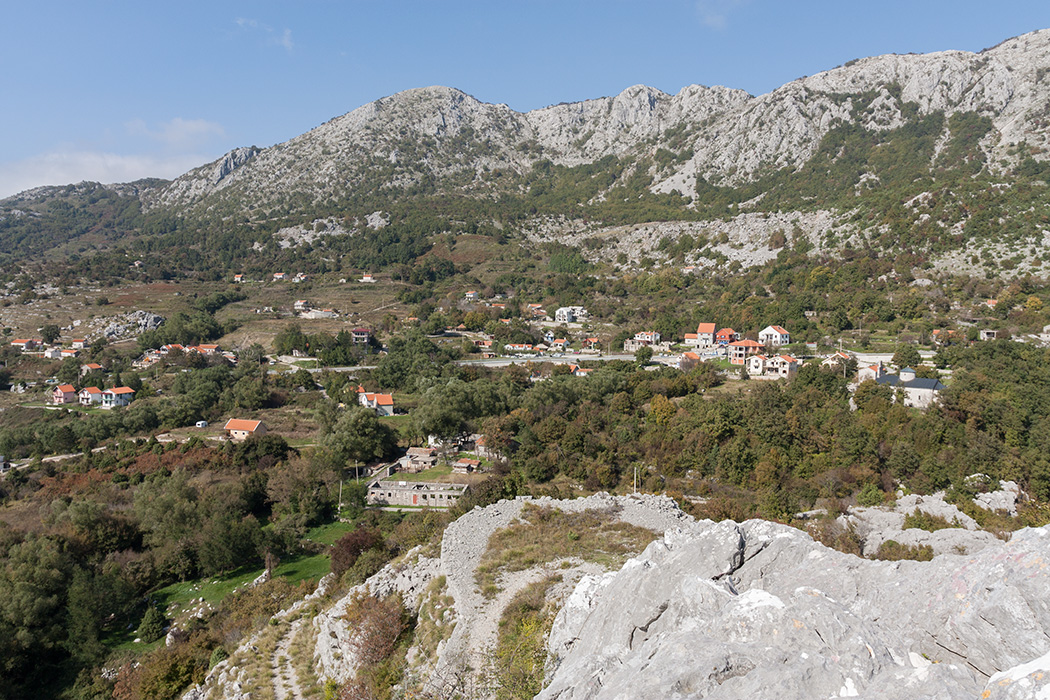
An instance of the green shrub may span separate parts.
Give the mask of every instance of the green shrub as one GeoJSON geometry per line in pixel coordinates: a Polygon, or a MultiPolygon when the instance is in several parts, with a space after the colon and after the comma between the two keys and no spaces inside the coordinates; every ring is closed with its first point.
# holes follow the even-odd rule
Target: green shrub
{"type": "Polygon", "coordinates": [[[225,648],[221,646],[214,648],[209,660],[209,669],[213,667],[217,664],[227,659],[229,655],[225,648]]]}
{"type": "Polygon", "coordinates": [[[957,519],[952,522],[941,516],[934,515],[920,510],[917,510],[912,513],[905,516],[903,525],[903,529],[909,529],[914,528],[932,532],[937,530],[957,527],[961,527],[957,519]]]}
{"type": "Polygon", "coordinates": [[[895,561],[905,560],[928,561],[932,560],[934,555],[932,547],[928,545],[921,545],[911,546],[903,545],[893,540],[887,540],[881,544],[873,558],[880,560],[895,561]]]}
{"type": "Polygon", "coordinates": [[[147,609],[139,625],[139,636],[143,642],[148,643],[154,642],[164,636],[164,625],[166,621],[164,614],[155,606],[150,605],[147,609]]]}
{"type": "Polygon", "coordinates": [[[884,502],[884,492],[873,483],[867,483],[857,495],[857,502],[859,506],[872,507],[880,505],[884,502]]]}

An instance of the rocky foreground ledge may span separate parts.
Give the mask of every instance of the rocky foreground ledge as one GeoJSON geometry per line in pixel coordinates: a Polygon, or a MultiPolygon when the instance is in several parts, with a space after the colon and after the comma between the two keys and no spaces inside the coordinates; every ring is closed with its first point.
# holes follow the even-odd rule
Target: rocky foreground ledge
{"type": "Polygon", "coordinates": [[[564,700],[588,698],[829,698],[833,697],[906,698],[1050,698],[1050,527],[1021,530],[1008,542],[968,555],[943,554],[928,562],[867,560],[828,549],[796,529],[754,519],[743,523],[704,521],[677,526],[617,572],[582,579],[558,615],[548,642],[553,675],[539,698],[564,700]]]}

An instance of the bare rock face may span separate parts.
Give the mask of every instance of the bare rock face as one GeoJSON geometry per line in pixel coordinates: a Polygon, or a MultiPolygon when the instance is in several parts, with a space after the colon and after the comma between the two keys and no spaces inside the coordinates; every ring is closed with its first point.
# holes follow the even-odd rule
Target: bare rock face
{"type": "Polygon", "coordinates": [[[962,51],[872,57],[794,81],[758,97],[722,86],[687,86],[674,96],[639,84],[616,95],[518,113],[505,106],[484,103],[458,90],[437,86],[409,90],[369,103],[288,141],[265,149],[239,148],[215,162],[193,170],[162,189],[143,192],[145,206],[211,207],[224,201],[265,212],[275,201],[292,194],[307,202],[342,196],[380,177],[392,189],[442,182],[463,193],[486,192],[488,173],[527,173],[539,159],[568,167],[593,162],[607,156],[624,157],[653,176],[652,191],[693,195],[698,178],[723,185],[750,181],[776,169],[802,166],[815,152],[823,137],[839,123],[853,123],[873,131],[892,129],[904,124],[913,105],[917,114],[972,112],[992,119],[993,131],[981,144],[991,163],[1014,162],[1018,143],[1027,141],[1033,154],[1042,154],[1050,144],[1050,130],[1045,128],[1046,104],[1050,94],[1050,29],[1019,36],[979,54],[962,51]],[[658,167],[650,159],[662,150],[671,154],[672,160],[658,167]]]}
{"type": "Polygon", "coordinates": [[[550,684],[538,697],[548,699],[667,697],[671,698],[814,697],[939,698],[979,697],[1034,698],[1045,687],[1050,609],[1047,599],[1050,528],[1021,530],[1010,542],[968,556],[942,555],[929,562],[875,562],[827,549],[798,530],[762,521],[712,523],[705,521],[673,529],[614,575],[583,580],[558,616],[549,639],[550,684]]]}

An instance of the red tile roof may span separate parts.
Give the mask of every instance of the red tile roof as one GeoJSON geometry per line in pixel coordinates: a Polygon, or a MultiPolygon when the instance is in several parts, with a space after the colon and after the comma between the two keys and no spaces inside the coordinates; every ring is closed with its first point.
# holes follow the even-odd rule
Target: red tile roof
{"type": "Polygon", "coordinates": [[[224,430],[238,430],[250,432],[256,431],[261,424],[261,421],[256,420],[236,419],[231,419],[224,425],[224,430]]]}

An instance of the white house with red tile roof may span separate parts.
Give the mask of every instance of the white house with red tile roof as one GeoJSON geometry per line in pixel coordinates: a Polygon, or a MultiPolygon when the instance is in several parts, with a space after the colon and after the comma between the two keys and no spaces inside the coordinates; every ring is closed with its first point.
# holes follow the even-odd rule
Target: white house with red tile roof
{"type": "Polygon", "coordinates": [[[375,411],[379,416],[390,416],[394,415],[394,402],[392,394],[375,393],[365,392],[359,387],[358,399],[360,404],[375,411]]]}
{"type": "Polygon", "coordinates": [[[288,279],[287,273],[283,272],[277,272],[273,274],[273,281],[284,281],[288,279]]]}
{"type": "Polygon", "coordinates": [[[100,404],[102,400],[102,390],[96,387],[86,387],[81,389],[78,395],[79,403],[84,406],[89,406],[93,404],[100,404]]]}
{"type": "Polygon", "coordinates": [[[821,363],[821,367],[840,367],[845,363],[852,359],[852,356],[845,352],[841,351],[836,351],[836,352],[824,359],[821,363]]]}
{"type": "Polygon", "coordinates": [[[796,374],[799,364],[797,359],[788,355],[777,355],[767,356],[759,354],[752,356],[747,360],[748,370],[752,376],[779,377],[788,378],[796,374]]]}
{"type": "Polygon", "coordinates": [[[134,397],[135,391],[128,387],[115,387],[102,392],[102,407],[107,409],[129,405],[134,397]]]}
{"type": "Polygon", "coordinates": [[[689,351],[682,353],[679,359],[679,370],[685,370],[692,369],[701,359],[700,355],[695,352],[689,351]]]}
{"type": "Polygon", "coordinates": [[[52,391],[51,402],[56,405],[67,404],[72,404],[77,402],[77,393],[75,387],[69,384],[62,384],[55,387],[52,391]]]}
{"type": "Polygon", "coordinates": [[[244,280],[244,275],[242,274],[235,274],[233,277],[233,282],[236,283],[242,283],[244,280]]]}
{"type": "Polygon", "coordinates": [[[10,345],[24,352],[31,351],[39,347],[42,341],[35,339],[16,339],[11,341],[10,345]]]}
{"type": "Polygon", "coordinates": [[[235,441],[243,441],[254,435],[264,435],[267,431],[265,424],[261,421],[257,420],[237,419],[229,419],[223,428],[229,438],[235,441]]]}
{"type": "Polygon", "coordinates": [[[74,349],[85,349],[87,343],[86,339],[73,339],[71,342],[71,347],[74,349]]]}
{"type": "Polygon", "coordinates": [[[790,333],[780,325],[771,325],[759,332],[758,337],[760,343],[770,347],[776,347],[782,345],[790,344],[790,333]]]}

